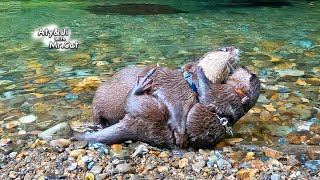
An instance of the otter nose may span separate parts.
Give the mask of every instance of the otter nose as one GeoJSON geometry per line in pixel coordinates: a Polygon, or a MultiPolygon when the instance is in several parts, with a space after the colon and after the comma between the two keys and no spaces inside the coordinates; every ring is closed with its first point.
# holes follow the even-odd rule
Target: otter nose
{"type": "Polygon", "coordinates": [[[228,52],[233,52],[236,48],[233,46],[229,46],[231,47],[223,47],[218,49],[219,51],[228,52]]]}

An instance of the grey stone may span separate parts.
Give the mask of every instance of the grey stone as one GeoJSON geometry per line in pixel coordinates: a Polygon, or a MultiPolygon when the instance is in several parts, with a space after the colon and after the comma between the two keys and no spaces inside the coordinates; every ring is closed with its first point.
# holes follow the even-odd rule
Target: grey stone
{"type": "Polygon", "coordinates": [[[47,141],[50,141],[54,139],[65,138],[67,138],[71,136],[72,135],[72,131],[69,125],[65,122],[61,123],[60,123],[38,134],[38,137],[43,139],[47,141]]]}

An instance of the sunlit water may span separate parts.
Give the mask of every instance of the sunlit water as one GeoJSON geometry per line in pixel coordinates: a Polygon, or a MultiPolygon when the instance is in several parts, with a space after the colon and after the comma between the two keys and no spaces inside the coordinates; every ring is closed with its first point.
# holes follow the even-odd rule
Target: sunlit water
{"type": "Polygon", "coordinates": [[[263,82],[263,88],[261,98],[256,106],[236,127],[240,133],[248,132],[259,136],[259,132],[281,137],[293,129],[301,127],[301,122],[315,122],[319,115],[319,102],[320,20],[320,1],[292,1],[282,4],[246,4],[241,1],[182,1],[175,1],[160,1],[70,1],[66,2],[48,1],[0,1],[0,111],[1,137],[14,136],[21,130],[34,134],[60,122],[91,122],[91,101],[95,90],[98,85],[96,76],[103,80],[123,67],[135,65],[152,65],[158,62],[166,66],[176,68],[215,47],[234,45],[241,49],[241,64],[245,65],[257,73],[263,82]],[[32,39],[32,32],[48,24],[55,24],[61,28],[68,27],[71,32],[71,38],[79,40],[80,44],[78,50],[64,51],[50,50],[41,43],[32,39]],[[6,127],[9,122],[17,121],[21,117],[32,113],[39,118],[30,124],[20,124],[13,128],[6,127]],[[122,3],[157,4],[162,6],[153,6],[141,5],[138,10],[134,5],[118,6],[122,3]],[[285,127],[276,134],[274,127],[285,127]],[[146,12],[144,6],[152,10],[146,12]]]}

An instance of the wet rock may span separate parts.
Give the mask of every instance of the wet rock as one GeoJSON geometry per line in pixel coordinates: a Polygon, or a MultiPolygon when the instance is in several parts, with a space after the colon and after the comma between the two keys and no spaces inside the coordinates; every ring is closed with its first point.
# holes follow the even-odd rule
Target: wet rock
{"type": "Polygon", "coordinates": [[[93,157],[88,155],[84,155],[86,156],[81,157],[81,161],[85,163],[87,163],[93,160],[93,157]]]}
{"type": "Polygon", "coordinates": [[[225,169],[231,169],[232,165],[231,167],[231,163],[224,159],[218,159],[220,160],[216,160],[218,161],[216,162],[218,166],[218,167],[220,170],[225,169]]]}
{"type": "Polygon", "coordinates": [[[72,144],[74,144],[74,148],[77,149],[85,149],[83,148],[87,147],[88,143],[87,141],[76,141],[72,144]]]}
{"type": "Polygon", "coordinates": [[[168,152],[162,151],[164,152],[161,152],[158,156],[158,157],[163,158],[168,158],[169,156],[168,152]]]}
{"type": "Polygon", "coordinates": [[[200,161],[192,165],[192,168],[195,172],[200,173],[201,169],[202,170],[206,163],[204,160],[200,160],[200,161]]]}
{"type": "Polygon", "coordinates": [[[71,142],[70,140],[66,139],[59,139],[57,140],[53,140],[50,142],[50,146],[52,147],[59,148],[65,148],[70,146],[71,142]]]}
{"type": "Polygon", "coordinates": [[[299,77],[303,75],[304,75],[304,71],[302,71],[294,69],[285,69],[281,70],[276,70],[276,71],[279,75],[280,76],[282,77],[287,76],[299,76],[299,77]]]}
{"type": "Polygon", "coordinates": [[[320,145],[320,135],[316,134],[314,134],[307,142],[307,144],[312,145],[320,145]]]}
{"type": "Polygon", "coordinates": [[[178,161],[180,162],[177,164],[179,164],[179,168],[182,169],[188,165],[189,163],[188,164],[188,159],[186,158],[184,158],[178,161]]]}
{"type": "Polygon", "coordinates": [[[252,160],[250,161],[245,162],[239,166],[241,167],[239,168],[250,169],[259,169],[265,166],[264,162],[263,162],[259,160],[252,160]]]}
{"type": "Polygon", "coordinates": [[[282,146],[283,145],[287,142],[286,138],[279,138],[278,141],[278,146],[282,146]]]}
{"type": "Polygon", "coordinates": [[[10,158],[13,159],[17,156],[18,153],[16,152],[11,152],[9,155],[10,158]]]}
{"type": "Polygon", "coordinates": [[[320,134],[320,126],[318,125],[311,125],[309,129],[310,132],[313,132],[317,134],[320,134]]]}
{"type": "Polygon", "coordinates": [[[86,154],[86,150],[82,149],[76,149],[78,150],[74,150],[69,152],[70,156],[77,158],[77,157],[81,155],[85,155],[86,154]]]}
{"type": "Polygon", "coordinates": [[[279,151],[274,150],[270,148],[264,147],[262,147],[262,151],[266,154],[265,155],[271,158],[278,159],[282,157],[283,155],[283,153],[279,151]]]}
{"type": "Polygon", "coordinates": [[[283,126],[276,124],[269,124],[264,126],[266,133],[268,133],[268,134],[281,137],[286,136],[286,135],[294,130],[292,127],[287,126],[283,126]]]}
{"type": "Polygon", "coordinates": [[[159,172],[163,173],[167,173],[169,169],[168,166],[158,166],[157,168],[159,172]]]}
{"type": "Polygon", "coordinates": [[[319,170],[320,168],[320,160],[313,160],[305,162],[305,167],[309,169],[315,170],[319,170]]]}
{"type": "Polygon", "coordinates": [[[130,165],[132,164],[126,163],[122,164],[118,164],[115,169],[120,173],[127,174],[134,173],[137,171],[130,165]]]}
{"type": "Polygon", "coordinates": [[[243,151],[248,151],[257,152],[261,152],[262,150],[262,148],[258,146],[254,145],[239,145],[241,144],[235,146],[235,147],[240,150],[243,151]]]}
{"type": "Polygon", "coordinates": [[[24,180],[32,180],[33,178],[33,176],[29,173],[28,173],[24,176],[24,180]]]}
{"type": "Polygon", "coordinates": [[[80,97],[78,95],[72,94],[66,94],[65,97],[65,99],[71,101],[76,100],[80,97]]]}
{"type": "Polygon", "coordinates": [[[272,174],[271,176],[271,180],[280,180],[281,178],[280,174],[272,174]]]}
{"type": "Polygon", "coordinates": [[[64,138],[66,138],[71,137],[72,133],[72,131],[68,124],[65,122],[61,123],[60,123],[38,134],[38,137],[43,139],[47,141],[49,141],[53,139],[64,138]]]}
{"type": "Polygon", "coordinates": [[[68,172],[69,171],[72,171],[76,169],[77,167],[77,163],[71,163],[71,165],[67,167],[68,172]]]}
{"type": "Polygon", "coordinates": [[[291,155],[288,157],[287,164],[289,166],[294,166],[300,164],[300,163],[295,155],[291,155]]]}
{"type": "Polygon", "coordinates": [[[241,170],[236,173],[237,180],[238,179],[242,180],[249,179],[255,176],[255,174],[260,170],[255,169],[252,169],[248,170],[241,170]]]}
{"type": "Polygon", "coordinates": [[[306,153],[309,159],[313,160],[320,159],[320,146],[309,146],[311,147],[307,147],[307,151],[306,153]]]}
{"type": "Polygon", "coordinates": [[[19,118],[19,122],[23,124],[26,124],[31,123],[37,120],[38,119],[37,116],[36,116],[32,114],[19,118]]]}
{"type": "Polygon", "coordinates": [[[147,146],[143,144],[140,145],[136,148],[134,153],[133,153],[131,157],[141,156],[148,153],[149,151],[147,146]]]}
{"type": "Polygon", "coordinates": [[[103,168],[101,166],[97,165],[93,166],[91,170],[89,171],[94,174],[98,174],[102,172],[103,168]]]}
{"type": "Polygon", "coordinates": [[[95,162],[90,162],[91,163],[88,163],[87,167],[90,171],[96,164],[95,162]]]}
{"type": "Polygon", "coordinates": [[[301,144],[302,143],[300,137],[300,135],[299,134],[295,132],[292,132],[286,135],[286,137],[287,141],[292,144],[301,144]]]}
{"type": "Polygon", "coordinates": [[[21,123],[18,121],[14,121],[7,123],[6,126],[7,129],[11,129],[20,125],[21,123]]]}

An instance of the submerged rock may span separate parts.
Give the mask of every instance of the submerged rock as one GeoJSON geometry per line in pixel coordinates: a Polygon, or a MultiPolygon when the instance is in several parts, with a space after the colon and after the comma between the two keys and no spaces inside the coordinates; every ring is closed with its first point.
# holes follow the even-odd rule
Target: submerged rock
{"type": "Polygon", "coordinates": [[[62,123],[60,123],[38,134],[38,137],[43,139],[47,141],[54,140],[52,139],[64,138],[68,138],[72,135],[72,131],[68,124],[69,123],[64,122],[62,123]]]}

